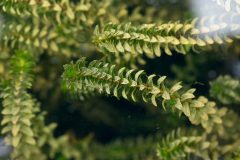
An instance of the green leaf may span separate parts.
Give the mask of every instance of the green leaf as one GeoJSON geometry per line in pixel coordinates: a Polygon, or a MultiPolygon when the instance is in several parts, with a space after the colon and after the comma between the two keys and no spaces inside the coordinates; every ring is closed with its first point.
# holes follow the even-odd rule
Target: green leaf
{"type": "Polygon", "coordinates": [[[156,98],[157,94],[153,94],[151,97],[151,101],[154,106],[157,106],[156,98]]]}
{"type": "Polygon", "coordinates": [[[120,41],[119,41],[117,45],[116,46],[117,50],[120,52],[124,52],[125,51],[120,41]]]}

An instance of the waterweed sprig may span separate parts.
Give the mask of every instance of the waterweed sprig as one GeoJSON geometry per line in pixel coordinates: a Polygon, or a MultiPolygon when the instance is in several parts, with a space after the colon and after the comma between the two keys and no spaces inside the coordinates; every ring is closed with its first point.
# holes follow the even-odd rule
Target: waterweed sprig
{"type": "Polygon", "coordinates": [[[73,22],[72,20],[76,19],[77,16],[81,21],[86,21],[86,19],[85,12],[88,11],[92,4],[87,1],[82,0],[76,4],[68,0],[53,1],[49,0],[4,0],[0,2],[1,10],[12,15],[23,17],[23,18],[32,17],[38,18],[49,22],[53,22],[56,24],[60,24],[73,22]]]}
{"type": "Polygon", "coordinates": [[[50,54],[58,54],[60,53],[68,56],[71,55],[71,51],[72,51],[77,48],[80,44],[71,34],[67,34],[60,32],[55,28],[50,25],[45,25],[43,28],[40,23],[39,25],[38,23],[34,24],[25,24],[13,22],[5,21],[7,22],[0,27],[2,27],[2,31],[3,33],[0,39],[0,49],[3,53],[4,49],[9,47],[14,48],[20,48],[24,50],[27,50],[31,51],[36,54],[37,53],[42,53],[45,49],[50,54]],[[68,39],[64,38],[68,36],[68,39]]]}
{"type": "Polygon", "coordinates": [[[220,76],[215,80],[211,82],[210,83],[211,88],[210,89],[210,95],[215,98],[220,102],[223,104],[239,104],[240,102],[240,80],[235,79],[230,76],[226,75],[227,76],[220,76]]]}
{"type": "Polygon", "coordinates": [[[186,133],[182,130],[180,129],[176,129],[178,130],[175,130],[170,133],[164,138],[162,140],[157,146],[157,156],[158,156],[160,160],[182,160],[187,159],[189,155],[195,153],[199,151],[200,145],[204,140],[204,136],[197,135],[197,134],[193,132],[191,133],[186,133]]]}
{"type": "Polygon", "coordinates": [[[69,91],[74,95],[78,95],[81,99],[98,94],[110,95],[118,98],[122,97],[128,100],[136,102],[142,102],[156,106],[162,106],[166,110],[176,111],[187,116],[192,123],[197,125],[201,123],[203,127],[210,131],[214,123],[222,123],[221,119],[218,115],[217,109],[214,102],[208,101],[208,99],[204,97],[195,98],[194,93],[195,89],[190,89],[186,91],[181,90],[182,86],[180,82],[169,86],[165,84],[166,76],[159,77],[154,74],[148,76],[143,70],[128,69],[124,67],[118,68],[114,65],[95,60],[88,64],[85,58],[80,58],[77,62],[64,65],[63,81],[69,91]]]}
{"type": "Polygon", "coordinates": [[[3,116],[1,123],[3,127],[1,133],[6,136],[6,143],[13,146],[13,150],[12,157],[13,159],[17,158],[28,159],[31,153],[32,152],[27,151],[32,148],[36,143],[33,132],[32,127],[32,123],[31,121],[34,116],[33,109],[35,102],[31,95],[26,91],[31,87],[32,77],[32,70],[34,65],[34,61],[31,56],[28,52],[21,51],[17,51],[11,59],[10,68],[10,76],[8,82],[5,83],[4,89],[0,96],[3,100],[3,107],[4,109],[0,112],[3,116]]]}
{"type": "Polygon", "coordinates": [[[123,24],[114,24],[110,23],[105,25],[101,31],[97,26],[95,30],[95,35],[93,41],[96,45],[102,52],[117,53],[123,53],[128,52],[133,54],[140,55],[144,53],[151,58],[156,57],[160,57],[162,53],[161,49],[164,49],[164,52],[168,55],[172,55],[172,50],[176,51],[180,53],[186,54],[193,46],[204,47],[210,46],[214,44],[221,44],[225,42],[233,42],[226,32],[226,28],[230,29],[232,32],[237,33],[232,36],[238,38],[239,34],[237,31],[240,29],[240,25],[236,23],[232,24],[225,23],[208,25],[204,25],[204,20],[198,20],[196,19],[189,23],[171,22],[167,23],[158,25],[154,24],[145,24],[138,26],[132,25],[131,23],[123,24]],[[200,24],[200,26],[196,25],[200,24]]]}

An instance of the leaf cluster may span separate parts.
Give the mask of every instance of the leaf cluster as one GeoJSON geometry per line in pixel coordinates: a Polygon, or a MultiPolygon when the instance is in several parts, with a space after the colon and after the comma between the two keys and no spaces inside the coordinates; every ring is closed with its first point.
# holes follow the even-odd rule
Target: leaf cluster
{"type": "Polygon", "coordinates": [[[210,95],[215,98],[220,102],[223,104],[229,105],[232,104],[239,104],[240,100],[240,81],[229,76],[220,76],[215,80],[211,82],[210,83],[211,88],[210,91],[210,95]]]}

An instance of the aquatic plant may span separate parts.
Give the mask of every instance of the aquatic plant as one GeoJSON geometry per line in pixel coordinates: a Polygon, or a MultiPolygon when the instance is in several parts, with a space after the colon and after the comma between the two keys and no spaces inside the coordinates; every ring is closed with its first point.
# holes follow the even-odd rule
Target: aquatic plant
{"type": "MultiPolygon", "coordinates": [[[[213,2],[227,11],[221,15],[201,17],[188,16],[178,20],[167,19],[158,9],[142,1],[92,0],[0,0],[0,71],[1,123],[1,134],[4,139],[4,145],[11,147],[10,159],[16,160],[45,159],[156,159],[167,160],[192,159],[239,159],[240,152],[239,143],[240,145],[239,110],[234,107],[240,104],[240,84],[238,79],[230,76],[219,76],[210,82],[210,94],[198,92],[199,87],[195,88],[179,77],[187,77],[191,80],[197,78],[187,73],[193,71],[197,75],[204,76],[195,65],[200,63],[197,58],[192,57],[186,62],[191,63],[184,69],[175,65],[173,70],[178,74],[174,77],[168,65],[160,64],[165,74],[155,72],[156,68],[143,68],[153,61],[157,61],[165,58],[177,63],[176,57],[183,58],[196,53],[206,58],[223,46],[230,51],[233,47],[237,51],[240,35],[240,4],[238,0],[213,0],[213,2]],[[111,110],[113,105],[106,104],[99,99],[105,96],[131,104],[140,105],[158,115],[158,121],[167,123],[162,126],[166,129],[149,138],[142,137],[113,142],[106,145],[100,144],[87,136],[78,138],[69,133],[59,134],[56,123],[49,123],[52,119],[48,119],[46,113],[53,114],[61,103],[70,108],[69,104],[90,103],[97,101],[97,105],[90,105],[99,114],[88,112],[89,106],[80,108],[85,116],[91,119],[95,116],[103,117],[102,120],[113,126],[117,126],[109,118],[108,111],[100,115],[101,107],[111,110]],[[175,130],[166,135],[170,128],[175,130]],[[232,22],[227,24],[226,19],[232,22]],[[50,108],[44,106],[49,104],[50,108]],[[179,115],[174,119],[174,115],[179,115]]],[[[170,6],[166,5],[166,14],[170,17],[174,17],[170,6]]],[[[185,2],[178,2],[179,10],[174,11],[180,14],[185,2]]],[[[233,52],[225,57],[239,58],[239,54],[233,52]]],[[[149,121],[145,122],[140,120],[140,124],[149,125],[149,121]]],[[[211,63],[202,64],[203,68],[211,63]]],[[[115,116],[122,116],[118,112],[115,116]]],[[[218,59],[219,53],[214,57],[218,59]]]]}

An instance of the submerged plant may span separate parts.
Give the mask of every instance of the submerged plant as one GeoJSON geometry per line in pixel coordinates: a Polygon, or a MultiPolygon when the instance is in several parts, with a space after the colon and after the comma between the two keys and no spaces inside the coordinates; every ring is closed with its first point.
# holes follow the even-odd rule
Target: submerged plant
{"type": "MultiPolygon", "coordinates": [[[[239,109],[234,106],[240,105],[240,80],[230,76],[220,76],[216,78],[217,73],[225,74],[228,68],[224,71],[212,70],[207,73],[203,73],[198,66],[213,66],[222,69],[223,65],[208,63],[209,54],[216,54],[214,60],[225,58],[223,63],[227,64],[229,59],[233,59],[239,63],[239,54],[214,53],[220,51],[225,52],[233,48],[237,51],[240,35],[240,3],[236,0],[211,0],[227,12],[222,14],[204,17],[186,16],[178,20],[166,19],[166,15],[170,17],[180,15],[185,8],[186,1],[176,2],[179,10],[173,11],[169,2],[161,3],[167,9],[164,13],[144,1],[92,0],[1,0],[0,5],[0,95],[2,104],[0,108],[1,112],[1,135],[4,139],[4,146],[11,147],[11,154],[6,158],[15,160],[46,159],[108,159],[113,160],[132,159],[137,160],[142,159],[147,160],[211,159],[215,160],[226,159],[239,159],[240,151],[239,109]],[[125,132],[118,125],[124,124],[130,133],[141,138],[130,137],[126,140],[116,140],[107,144],[102,144],[94,140],[106,141],[98,137],[97,132],[101,131],[108,136],[108,130],[101,126],[95,127],[102,123],[113,129],[116,135],[126,136],[125,132]],[[118,99],[123,104],[128,103],[129,110],[134,110],[131,104],[142,106],[137,116],[132,118],[129,113],[118,108],[118,99]],[[211,78],[209,93],[207,85],[202,85],[198,77],[207,79],[206,84],[211,78]],[[188,56],[187,65],[179,67],[182,61],[184,56],[188,56]],[[65,125],[61,126],[66,120],[59,115],[67,116],[70,114],[65,125]],[[194,51],[204,58],[194,58],[194,51]],[[186,84],[185,79],[191,80],[193,84],[186,84]],[[175,77],[170,69],[174,65],[175,77]],[[107,101],[103,96],[108,96],[111,101],[107,101]],[[91,134],[96,130],[96,139],[91,134]],[[179,128],[169,133],[174,127],[179,128]],[[59,122],[59,129],[56,123],[51,121],[59,122]],[[127,114],[128,119],[122,119],[127,114]],[[77,119],[72,118],[76,113],[77,119]],[[157,123],[157,134],[155,129],[157,123]]],[[[107,136],[106,140],[112,139],[107,136]]]]}

